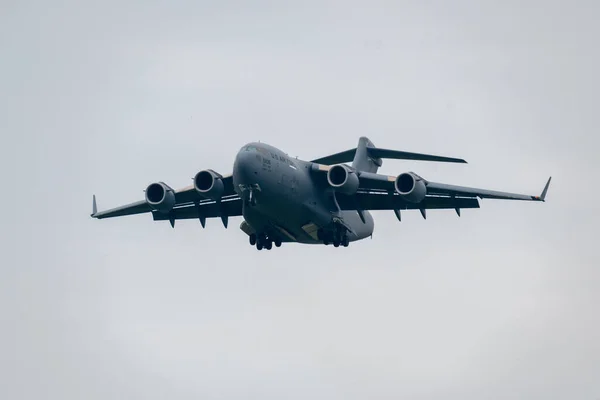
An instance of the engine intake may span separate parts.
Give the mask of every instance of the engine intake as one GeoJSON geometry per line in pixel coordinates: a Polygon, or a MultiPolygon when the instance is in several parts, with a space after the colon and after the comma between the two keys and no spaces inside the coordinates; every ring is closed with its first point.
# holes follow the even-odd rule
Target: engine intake
{"type": "Polygon", "coordinates": [[[407,201],[414,203],[419,203],[426,197],[427,191],[426,185],[420,177],[414,174],[409,172],[410,173],[403,173],[397,176],[394,183],[395,190],[407,201]]]}
{"type": "Polygon", "coordinates": [[[194,180],[194,189],[202,195],[211,199],[216,200],[221,198],[224,192],[224,186],[221,175],[212,170],[202,170],[195,175],[194,180]]]}
{"type": "Polygon", "coordinates": [[[327,173],[327,180],[330,186],[334,188],[335,190],[348,195],[354,194],[358,190],[359,184],[359,179],[355,172],[348,167],[342,164],[338,164],[331,167],[327,173]]]}
{"type": "Polygon", "coordinates": [[[153,183],[148,186],[145,192],[146,202],[150,205],[153,210],[162,212],[167,213],[172,210],[176,202],[175,197],[173,190],[168,186],[162,182],[153,183]]]}

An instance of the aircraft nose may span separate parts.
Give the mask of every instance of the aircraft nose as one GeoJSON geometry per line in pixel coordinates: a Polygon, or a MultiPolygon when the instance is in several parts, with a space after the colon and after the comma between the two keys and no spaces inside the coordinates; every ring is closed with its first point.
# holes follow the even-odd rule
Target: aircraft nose
{"type": "Polygon", "coordinates": [[[242,150],[237,154],[234,165],[234,171],[233,171],[237,181],[242,184],[250,184],[255,182],[257,173],[260,167],[260,155],[255,151],[250,151],[242,150]]]}

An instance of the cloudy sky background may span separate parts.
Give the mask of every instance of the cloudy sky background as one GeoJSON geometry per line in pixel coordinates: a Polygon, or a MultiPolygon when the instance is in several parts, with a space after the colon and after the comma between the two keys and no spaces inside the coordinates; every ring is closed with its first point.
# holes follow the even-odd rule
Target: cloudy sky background
{"type": "Polygon", "coordinates": [[[600,7],[596,1],[226,2],[148,1],[96,2],[8,0],[0,11],[0,157],[2,224],[0,230],[0,397],[8,399],[192,399],[308,399],[412,398],[417,399],[600,399],[600,258],[598,254],[598,122],[600,7]],[[554,178],[545,204],[483,200],[481,210],[465,210],[459,219],[453,211],[430,211],[425,222],[417,212],[406,213],[399,224],[391,212],[377,212],[374,238],[342,248],[287,245],[268,253],[250,247],[236,217],[226,231],[218,220],[209,220],[205,231],[197,221],[179,222],[173,231],[167,223],[153,223],[149,215],[99,221],[90,219],[92,193],[97,194],[101,210],[141,199],[146,185],[159,179],[181,188],[203,167],[229,174],[236,151],[246,142],[261,139],[296,156],[309,159],[353,147],[361,134],[370,137],[378,146],[466,158],[468,166],[386,160],[381,172],[395,174],[411,169],[431,180],[539,195],[549,174],[554,178]]]}

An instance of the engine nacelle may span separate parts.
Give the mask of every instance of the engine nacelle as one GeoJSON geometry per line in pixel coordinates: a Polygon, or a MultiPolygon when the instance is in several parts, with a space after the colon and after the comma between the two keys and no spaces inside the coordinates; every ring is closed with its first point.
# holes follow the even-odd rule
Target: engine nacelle
{"type": "Polygon", "coordinates": [[[427,189],[423,179],[411,172],[398,175],[394,182],[395,190],[407,201],[413,203],[419,203],[426,197],[427,189]]]}
{"type": "Polygon", "coordinates": [[[224,192],[224,186],[221,175],[212,170],[202,170],[196,174],[193,180],[195,190],[203,196],[215,200],[217,200],[221,198],[224,192]]]}
{"type": "Polygon", "coordinates": [[[339,164],[331,167],[327,173],[327,180],[330,186],[339,192],[350,195],[355,193],[358,189],[359,185],[359,179],[355,172],[345,165],[339,164]]]}
{"type": "Polygon", "coordinates": [[[146,201],[151,207],[155,211],[159,211],[165,213],[170,212],[173,208],[176,202],[175,195],[172,188],[161,182],[150,184],[146,189],[145,193],[146,201]]]}

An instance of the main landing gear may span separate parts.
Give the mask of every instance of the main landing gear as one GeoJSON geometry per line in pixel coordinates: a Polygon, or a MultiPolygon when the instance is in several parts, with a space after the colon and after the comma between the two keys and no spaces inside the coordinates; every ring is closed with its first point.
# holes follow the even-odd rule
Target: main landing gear
{"type": "Polygon", "coordinates": [[[347,231],[343,230],[327,231],[319,229],[317,233],[318,238],[323,241],[323,244],[328,245],[332,243],[334,247],[338,247],[341,245],[345,247],[349,247],[349,239],[347,233],[347,231]]]}
{"type": "Polygon", "coordinates": [[[276,238],[269,238],[266,234],[262,233],[258,234],[253,233],[249,235],[249,242],[251,246],[256,246],[257,250],[262,250],[263,248],[268,250],[272,249],[274,243],[276,247],[280,247],[282,243],[280,239],[276,238]]]}

